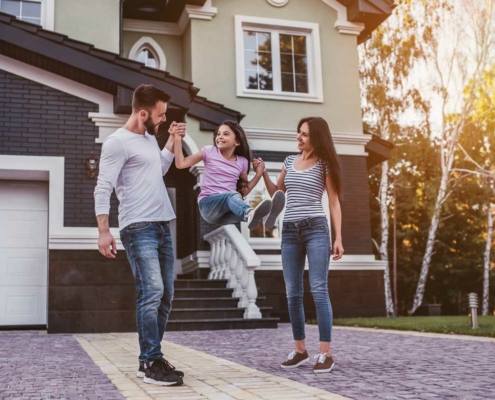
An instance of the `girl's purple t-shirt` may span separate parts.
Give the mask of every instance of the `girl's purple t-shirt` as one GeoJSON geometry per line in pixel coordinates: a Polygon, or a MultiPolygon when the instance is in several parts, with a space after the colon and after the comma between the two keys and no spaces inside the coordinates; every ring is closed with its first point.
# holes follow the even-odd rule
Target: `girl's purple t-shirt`
{"type": "Polygon", "coordinates": [[[236,191],[238,181],[241,174],[247,172],[248,168],[248,160],[244,157],[238,155],[236,161],[229,161],[223,157],[219,149],[215,146],[210,145],[202,148],[203,159],[205,167],[201,187],[201,191],[198,197],[198,202],[209,195],[236,191]]]}

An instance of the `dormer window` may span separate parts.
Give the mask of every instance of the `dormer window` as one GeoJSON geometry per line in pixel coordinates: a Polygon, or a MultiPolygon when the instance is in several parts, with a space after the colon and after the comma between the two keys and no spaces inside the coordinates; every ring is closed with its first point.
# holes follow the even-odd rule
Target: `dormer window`
{"type": "Polygon", "coordinates": [[[159,64],[157,58],[150,49],[146,48],[146,47],[139,51],[136,60],[143,63],[148,67],[154,68],[158,68],[159,64]]]}
{"type": "Polygon", "coordinates": [[[242,97],[247,97],[284,100],[318,102],[323,102],[321,58],[318,24],[295,21],[277,20],[256,17],[236,16],[237,96],[242,97]]]}
{"type": "Polygon", "coordinates": [[[138,61],[144,64],[148,67],[162,70],[166,70],[166,59],[165,54],[163,50],[159,44],[151,37],[143,36],[133,45],[129,52],[128,58],[138,61]]]}

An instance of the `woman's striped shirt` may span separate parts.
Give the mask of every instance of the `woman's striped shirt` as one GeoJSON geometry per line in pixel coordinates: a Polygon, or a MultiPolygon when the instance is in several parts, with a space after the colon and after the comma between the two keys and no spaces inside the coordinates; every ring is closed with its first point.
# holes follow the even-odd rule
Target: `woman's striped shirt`
{"type": "Polygon", "coordinates": [[[285,158],[284,165],[286,172],[284,183],[287,190],[287,200],[284,221],[295,221],[310,217],[321,216],[325,216],[322,204],[322,199],[325,188],[325,180],[324,176],[329,172],[328,167],[323,164],[320,160],[310,169],[299,171],[294,168],[294,162],[299,155],[292,155],[285,158]]]}

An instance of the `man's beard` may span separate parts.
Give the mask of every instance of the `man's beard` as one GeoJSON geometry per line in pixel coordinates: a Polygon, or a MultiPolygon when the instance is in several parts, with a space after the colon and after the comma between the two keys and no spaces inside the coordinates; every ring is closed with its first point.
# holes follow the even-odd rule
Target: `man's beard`
{"type": "Polygon", "coordinates": [[[154,124],[151,118],[151,116],[150,115],[144,123],[144,125],[148,134],[152,135],[156,135],[158,131],[158,128],[161,123],[161,122],[154,124]]]}

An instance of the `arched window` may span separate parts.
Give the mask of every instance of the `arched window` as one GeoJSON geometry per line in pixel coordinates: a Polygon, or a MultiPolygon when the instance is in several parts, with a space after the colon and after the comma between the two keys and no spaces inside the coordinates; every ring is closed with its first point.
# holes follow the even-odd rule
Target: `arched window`
{"type": "Polygon", "coordinates": [[[159,63],[157,57],[153,54],[152,50],[146,47],[143,47],[138,53],[136,60],[143,63],[147,66],[153,68],[159,68],[159,63]]]}
{"type": "Polygon", "coordinates": [[[147,66],[153,68],[161,69],[162,70],[166,70],[166,58],[164,53],[161,47],[153,38],[149,37],[142,37],[133,45],[129,53],[129,58],[141,62],[147,66]]]}

